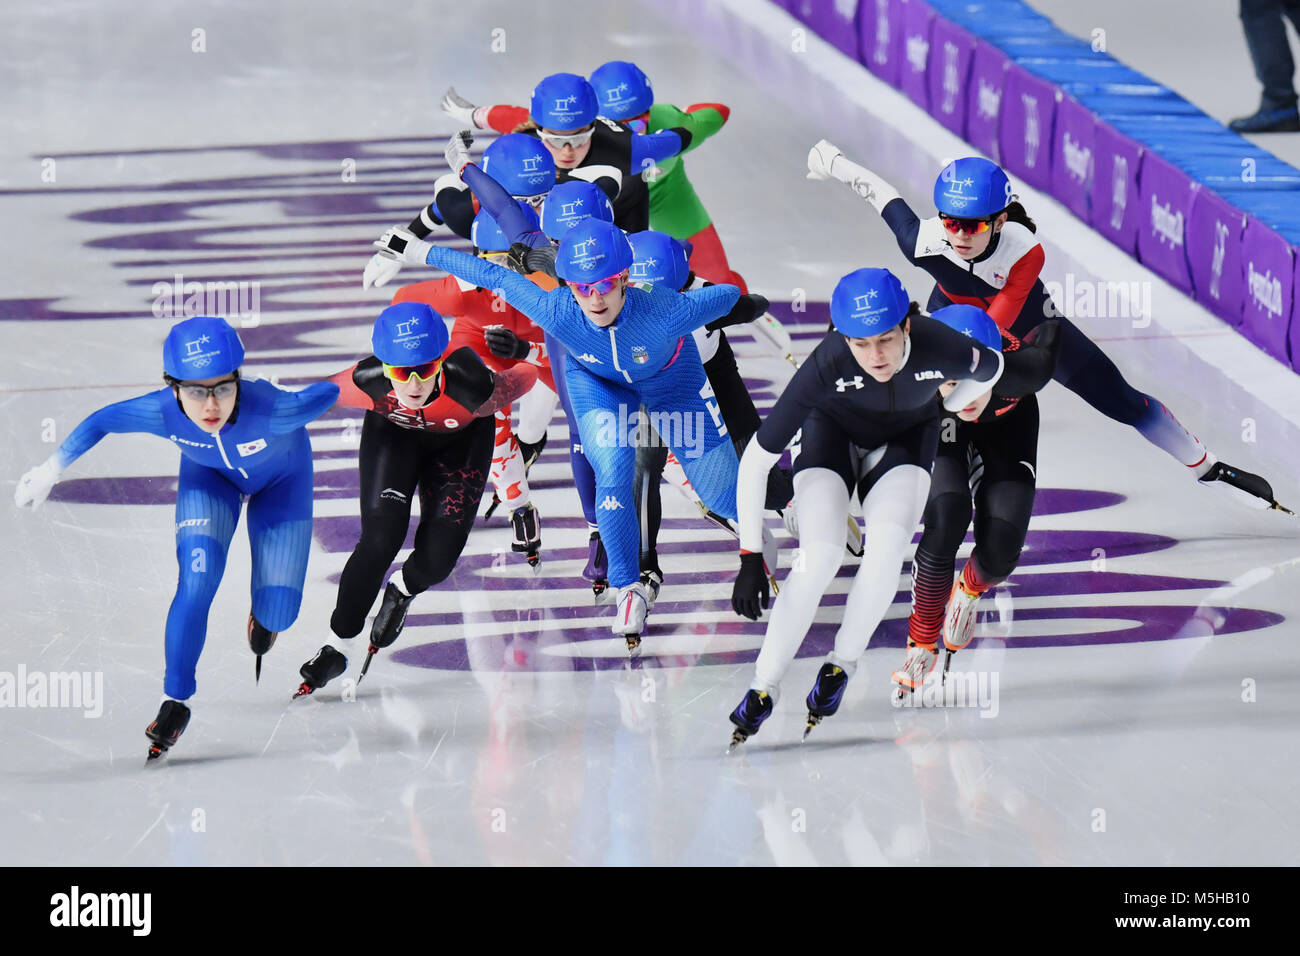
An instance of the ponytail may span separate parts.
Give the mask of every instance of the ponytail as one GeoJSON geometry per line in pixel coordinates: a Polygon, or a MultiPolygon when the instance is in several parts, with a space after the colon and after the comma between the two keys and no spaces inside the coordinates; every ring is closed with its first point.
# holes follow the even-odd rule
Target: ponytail
{"type": "Polygon", "coordinates": [[[1028,215],[1023,205],[1019,201],[1014,201],[1008,205],[1004,211],[1009,222],[1016,222],[1027,228],[1032,233],[1036,233],[1036,226],[1034,222],[1028,215]]]}

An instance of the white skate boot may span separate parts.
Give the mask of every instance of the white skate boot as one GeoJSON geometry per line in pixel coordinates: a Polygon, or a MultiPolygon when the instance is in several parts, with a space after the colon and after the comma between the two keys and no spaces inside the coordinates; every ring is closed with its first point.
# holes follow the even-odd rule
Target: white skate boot
{"type": "Polygon", "coordinates": [[[976,621],[976,614],[980,596],[969,593],[960,579],[954,584],[948,604],[943,629],[943,640],[946,654],[941,680],[945,681],[953,655],[968,645],[972,639],[976,621]]]}
{"type": "Polygon", "coordinates": [[[902,666],[890,676],[894,683],[893,701],[898,703],[921,687],[926,677],[934,667],[937,660],[937,644],[918,644],[909,637],[905,659],[902,666]]]}
{"type": "Polygon", "coordinates": [[[624,636],[631,656],[639,655],[642,634],[645,628],[650,602],[647,586],[638,581],[621,589],[618,596],[616,617],[612,625],[613,634],[624,636]]]}

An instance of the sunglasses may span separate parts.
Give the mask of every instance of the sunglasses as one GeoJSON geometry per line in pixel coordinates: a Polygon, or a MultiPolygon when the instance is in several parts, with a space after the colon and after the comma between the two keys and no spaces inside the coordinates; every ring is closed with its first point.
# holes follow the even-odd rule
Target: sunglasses
{"type": "Polygon", "coordinates": [[[589,142],[594,134],[594,125],[582,131],[569,133],[554,133],[539,129],[539,137],[546,143],[556,149],[561,149],[568,145],[576,149],[589,142]]]}
{"type": "Polygon", "coordinates": [[[539,210],[544,203],[547,195],[545,192],[540,194],[529,196],[513,196],[512,198],[525,202],[535,210],[539,210]]]}
{"type": "Polygon", "coordinates": [[[434,360],[415,366],[395,366],[383,362],[383,369],[386,375],[395,382],[406,383],[413,378],[422,381],[429,381],[435,376],[440,365],[440,360],[434,360]]]}
{"type": "Polygon", "coordinates": [[[951,234],[963,233],[967,235],[978,235],[988,231],[997,217],[993,217],[974,219],[950,217],[941,215],[940,220],[944,228],[951,234]]]}
{"type": "Polygon", "coordinates": [[[568,283],[580,296],[587,297],[598,293],[602,295],[610,294],[617,285],[623,273],[599,280],[592,283],[572,282],[568,283]]]}
{"type": "Polygon", "coordinates": [[[649,116],[648,112],[635,117],[629,118],[623,122],[635,133],[642,134],[647,132],[649,121],[649,116]]]}
{"type": "Polygon", "coordinates": [[[209,396],[214,396],[218,401],[227,400],[236,396],[238,392],[238,379],[229,379],[212,386],[206,386],[194,384],[179,384],[175,386],[183,396],[195,402],[206,402],[209,396]]]}

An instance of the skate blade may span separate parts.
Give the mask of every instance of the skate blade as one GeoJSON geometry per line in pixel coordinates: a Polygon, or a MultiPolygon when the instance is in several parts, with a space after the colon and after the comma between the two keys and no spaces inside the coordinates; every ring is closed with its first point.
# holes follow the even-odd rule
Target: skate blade
{"type": "Polygon", "coordinates": [[[305,682],[303,682],[291,698],[291,701],[303,696],[307,696],[313,693],[315,689],[305,682]]]}
{"type": "Polygon", "coordinates": [[[749,735],[738,729],[733,732],[733,733],[725,754],[730,755],[734,754],[747,739],[749,735]]]}
{"type": "Polygon", "coordinates": [[[146,759],[146,766],[152,765],[167,752],[167,748],[164,748],[157,744],[154,744],[150,746],[146,759]]]}
{"type": "Polygon", "coordinates": [[[500,499],[494,495],[492,502],[490,504],[482,516],[485,521],[491,518],[491,517],[501,503],[500,499]]]}
{"type": "Polygon", "coordinates": [[[372,643],[368,649],[367,657],[364,662],[357,680],[358,687],[367,672],[371,662],[379,649],[372,643]]]}
{"type": "Polygon", "coordinates": [[[641,652],[642,642],[640,635],[626,635],[625,639],[628,651],[630,657],[634,658],[639,657],[641,652]]]}
{"type": "Polygon", "coordinates": [[[541,556],[539,552],[528,553],[527,559],[527,563],[534,576],[540,575],[541,571],[540,563],[541,561],[541,556]]]}
{"type": "Polygon", "coordinates": [[[1276,501],[1273,501],[1270,506],[1270,510],[1277,510],[1289,516],[1293,517],[1297,516],[1295,512],[1276,501]]]}
{"type": "Polygon", "coordinates": [[[593,605],[598,606],[611,602],[616,592],[610,589],[607,584],[601,583],[593,583],[592,587],[593,593],[593,605]]]}
{"type": "Polygon", "coordinates": [[[262,667],[262,655],[256,655],[255,666],[255,683],[260,685],[260,675],[262,667]]]}
{"type": "Polygon", "coordinates": [[[806,740],[813,729],[820,723],[823,718],[819,716],[810,713],[801,739],[801,742],[806,740]]]}

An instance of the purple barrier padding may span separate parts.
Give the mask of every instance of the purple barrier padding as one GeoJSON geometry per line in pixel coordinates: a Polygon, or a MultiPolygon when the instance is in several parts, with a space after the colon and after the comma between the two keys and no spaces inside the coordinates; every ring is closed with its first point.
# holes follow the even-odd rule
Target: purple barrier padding
{"type": "Polygon", "coordinates": [[[1045,190],[1050,189],[1053,129],[1057,92],[1054,85],[1033,75],[1018,65],[1012,64],[1007,73],[1000,113],[999,138],[1001,162],[1004,167],[1033,187],[1045,190]]]}
{"type": "Polygon", "coordinates": [[[856,20],[858,0],[796,0],[787,7],[796,17],[805,23],[819,36],[856,61],[859,57],[859,44],[856,20]]]}
{"type": "Polygon", "coordinates": [[[1090,210],[1092,227],[1129,254],[1136,255],[1137,233],[1139,218],[1138,172],[1143,152],[1139,144],[1114,130],[1104,122],[1097,121],[1094,130],[1094,176],[1090,210]]]}
{"type": "Polygon", "coordinates": [[[1288,335],[1293,304],[1294,258],[1290,244],[1275,232],[1252,217],[1248,217],[1242,242],[1243,278],[1243,314],[1239,331],[1266,352],[1289,366],[1288,335]]]}
{"type": "Polygon", "coordinates": [[[999,138],[999,125],[1004,96],[1006,74],[1010,61],[1006,55],[987,42],[979,40],[972,61],[967,102],[966,139],[973,147],[996,162],[1001,162],[999,138]]]}
{"type": "Polygon", "coordinates": [[[877,77],[894,87],[898,87],[902,54],[902,0],[860,0],[858,19],[859,39],[859,59],[877,77]]]}
{"type": "Polygon", "coordinates": [[[965,137],[970,70],[976,44],[975,36],[938,15],[931,29],[929,66],[927,83],[931,116],[960,137],[965,137]]]}
{"type": "Polygon", "coordinates": [[[899,89],[923,109],[929,110],[927,78],[931,46],[931,28],[936,18],[934,10],[921,0],[902,0],[901,6],[902,40],[902,56],[900,62],[899,89]]]}
{"type": "Polygon", "coordinates": [[[1053,135],[1053,155],[1051,165],[1051,193],[1087,223],[1090,218],[1090,205],[1095,169],[1095,137],[1096,117],[1091,111],[1072,98],[1066,96],[1057,104],[1053,135]]]}
{"type": "Polygon", "coordinates": [[[1300,328],[1300,321],[1297,321],[1296,314],[1300,309],[1300,296],[1295,296],[1295,290],[1300,287],[1295,283],[1300,282],[1300,253],[1294,245],[1291,250],[1296,270],[1292,282],[1292,305],[1288,333],[1288,344],[1292,358],[1290,364],[1292,370],[1300,371],[1300,328]]]}
{"type": "Polygon", "coordinates": [[[1148,150],[1143,155],[1139,186],[1137,253],[1141,262],[1184,291],[1191,293],[1191,283],[1186,254],[1186,229],[1191,206],[1194,181],[1186,174],[1148,150]]]}
{"type": "Polygon", "coordinates": [[[1243,276],[1242,249],[1245,215],[1211,190],[1202,187],[1195,190],[1189,215],[1186,239],[1187,257],[1194,295],[1196,300],[1236,328],[1242,322],[1243,276]]]}

